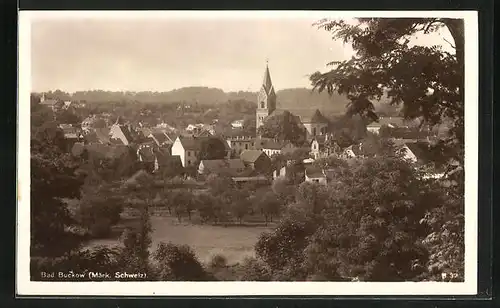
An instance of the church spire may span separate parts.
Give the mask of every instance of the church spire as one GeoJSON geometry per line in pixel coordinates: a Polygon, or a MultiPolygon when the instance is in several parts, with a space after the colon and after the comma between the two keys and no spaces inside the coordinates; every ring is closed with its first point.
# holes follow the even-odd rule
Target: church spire
{"type": "Polygon", "coordinates": [[[268,64],[268,59],[266,59],[266,67],[263,80],[263,84],[262,84],[267,94],[269,94],[271,90],[273,87],[270,75],[268,64]]]}

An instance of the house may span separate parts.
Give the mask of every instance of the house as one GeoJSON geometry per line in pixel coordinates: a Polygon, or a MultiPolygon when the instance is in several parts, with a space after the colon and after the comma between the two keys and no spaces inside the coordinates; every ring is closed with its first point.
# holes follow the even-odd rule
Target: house
{"type": "Polygon", "coordinates": [[[62,107],[63,103],[55,99],[47,99],[44,92],[42,95],[40,98],[40,105],[42,105],[52,109],[54,111],[62,107]]]}
{"type": "Polygon", "coordinates": [[[118,124],[118,119],[117,122],[110,127],[109,135],[111,140],[112,139],[119,140],[122,144],[127,145],[128,145],[133,142],[133,135],[134,133],[129,125],[124,125],[118,124]]]}
{"type": "Polygon", "coordinates": [[[163,122],[161,123],[156,125],[156,128],[162,130],[168,131],[172,132],[177,130],[176,129],[168,124],[163,122]]]}
{"type": "Polygon", "coordinates": [[[88,134],[84,134],[84,139],[85,143],[90,144],[94,143],[107,144],[111,144],[110,136],[109,135],[110,131],[109,128],[95,128],[93,131],[89,132],[86,133],[88,134]]]}
{"type": "Polygon", "coordinates": [[[157,158],[155,152],[154,145],[152,144],[141,144],[137,149],[136,153],[137,155],[137,160],[142,164],[143,168],[150,172],[158,171],[159,167],[159,166],[157,158]]]}
{"type": "Polygon", "coordinates": [[[429,143],[424,141],[406,142],[403,143],[395,141],[396,147],[396,153],[402,156],[406,160],[412,163],[419,164],[425,164],[431,161],[429,143]]]}
{"type": "Polygon", "coordinates": [[[327,178],[324,172],[320,168],[312,167],[314,166],[310,166],[305,169],[305,181],[308,182],[316,183],[321,184],[326,184],[327,182],[327,178]]]}
{"type": "Polygon", "coordinates": [[[385,125],[389,127],[390,128],[408,128],[408,125],[407,125],[402,117],[380,117],[378,120],[371,123],[367,125],[367,131],[377,134],[379,134],[380,128],[385,125]]]}
{"type": "Polygon", "coordinates": [[[245,166],[249,167],[253,170],[260,174],[271,174],[271,160],[267,154],[260,150],[244,150],[240,155],[240,159],[244,162],[245,166]]]}
{"type": "Polygon", "coordinates": [[[353,145],[355,144],[353,144],[343,150],[343,152],[339,156],[345,159],[349,159],[358,157],[359,158],[363,157],[364,155],[363,156],[362,144],[353,145]]]}
{"type": "Polygon", "coordinates": [[[199,130],[195,133],[193,133],[193,136],[198,137],[209,137],[215,135],[215,131],[213,129],[209,128],[201,128],[203,129],[199,130]]]}
{"type": "MultiPolygon", "coordinates": [[[[172,155],[177,155],[180,157],[183,167],[187,167],[198,166],[199,162],[198,157],[200,153],[202,142],[215,137],[192,137],[178,136],[175,140],[172,146],[171,151],[172,155]]],[[[221,140],[226,148],[226,158],[229,159],[231,150],[227,144],[227,143],[221,140]]]]}
{"type": "Polygon", "coordinates": [[[267,156],[271,157],[274,155],[278,154],[282,154],[286,151],[295,150],[296,148],[292,143],[284,141],[279,141],[275,139],[266,139],[268,140],[263,140],[260,144],[262,151],[267,154],[267,156]]]}
{"type": "Polygon", "coordinates": [[[69,109],[72,104],[72,102],[70,101],[64,101],[62,107],[62,108],[66,110],[69,109]]]}
{"type": "Polygon", "coordinates": [[[158,131],[152,131],[145,137],[152,139],[158,147],[172,146],[170,145],[172,145],[174,141],[164,132],[158,131]]]}
{"type": "Polygon", "coordinates": [[[88,133],[97,128],[107,128],[107,123],[105,119],[99,118],[95,115],[92,115],[83,120],[81,124],[81,128],[84,133],[88,133]]]}
{"type": "Polygon", "coordinates": [[[285,164],[282,164],[277,167],[273,172],[273,179],[280,178],[284,178],[290,175],[294,172],[292,163],[293,162],[289,161],[285,164]]]}
{"type": "Polygon", "coordinates": [[[199,175],[207,175],[211,174],[222,175],[236,176],[240,175],[245,171],[246,167],[244,163],[239,159],[222,159],[218,160],[202,160],[199,165],[198,170],[199,175]]]}
{"type": "Polygon", "coordinates": [[[234,129],[244,128],[243,127],[244,120],[236,120],[232,122],[231,123],[231,127],[234,129]]]}
{"type": "Polygon", "coordinates": [[[242,151],[255,149],[255,144],[256,140],[254,137],[246,136],[236,136],[232,137],[227,137],[226,141],[228,145],[231,149],[232,154],[239,156],[240,155],[242,151]]]}
{"type": "Polygon", "coordinates": [[[327,146],[329,139],[333,137],[331,135],[327,133],[327,134],[316,136],[313,138],[310,144],[311,148],[311,154],[313,155],[314,159],[322,158],[323,157],[327,157],[332,154],[341,152],[340,148],[336,142],[333,143],[333,147],[331,148],[327,146]]]}
{"type": "Polygon", "coordinates": [[[75,143],[83,140],[83,137],[81,133],[77,128],[72,126],[68,124],[62,124],[58,127],[63,131],[64,137],[64,141],[67,153],[68,152],[70,152],[72,148],[75,143]]]}

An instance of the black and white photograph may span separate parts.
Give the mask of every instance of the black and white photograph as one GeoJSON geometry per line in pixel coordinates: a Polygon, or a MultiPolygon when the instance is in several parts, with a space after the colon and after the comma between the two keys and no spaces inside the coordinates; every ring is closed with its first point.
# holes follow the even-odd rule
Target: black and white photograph
{"type": "Polygon", "coordinates": [[[17,289],[27,295],[208,295],[475,294],[477,275],[478,26],[476,13],[463,11],[386,12],[284,11],[184,11],[128,12],[26,11],[19,14],[19,124],[17,289]]]}

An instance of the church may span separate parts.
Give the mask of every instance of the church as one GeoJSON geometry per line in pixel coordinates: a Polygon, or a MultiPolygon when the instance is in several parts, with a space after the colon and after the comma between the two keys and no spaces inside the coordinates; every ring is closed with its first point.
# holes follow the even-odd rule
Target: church
{"type": "Polygon", "coordinates": [[[328,126],[329,122],[327,118],[323,116],[321,112],[317,109],[283,109],[277,108],[277,96],[274,87],[272,83],[268,64],[266,64],[263,81],[259,92],[257,98],[256,123],[256,131],[264,124],[266,118],[276,115],[282,114],[284,111],[288,111],[298,118],[300,122],[307,132],[307,139],[311,139],[319,135],[323,135],[327,133],[328,126]]]}

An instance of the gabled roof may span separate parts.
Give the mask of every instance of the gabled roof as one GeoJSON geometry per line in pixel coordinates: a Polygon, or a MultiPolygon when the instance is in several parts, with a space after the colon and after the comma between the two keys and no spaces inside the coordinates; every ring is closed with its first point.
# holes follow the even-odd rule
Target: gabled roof
{"type": "Polygon", "coordinates": [[[154,138],[160,144],[168,143],[172,143],[172,142],[168,136],[164,133],[160,132],[152,132],[151,134],[154,138]]]}
{"type": "Polygon", "coordinates": [[[190,137],[186,137],[180,136],[178,137],[182,145],[185,150],[195,151],[199,151],[201,148],[201,144],[203,140],[206,140],[206,137],[198,138],[190,137]]]}
{"type": "Polygon", "coordinates": [[[270,116],[279,115],[283,114],[286,111],[290,112],[293,116],[297,117],[300,122],[305,123],[329,123],[329,120],[317,109],[312,110],[304,108],[298,109],[300,108],[280,108],[273,111],[270,116]]]}
{"type": "Polygon", "coordinates": [[[329,122],[328,119],[327,120],[317,108],[313,113],[306,114],[302,115],[299,114],[299,118],[300,117],[302,122],[305,123],[327,123],[329,122]]]}
{"type": "Polygon", "coordinates": [[[265,153],[259,150],[244,150],[240,155],[240,159],[244,162],[250,163],[254,163],[261,155],[266,155],[265,153]]]}
{"type": "Polygon", "coordinates": [[[119,125],[119,127],[126,139],[130,144],[133,140],[132,132],[131,131],[129,126],[123,125],[119,125]]]}

